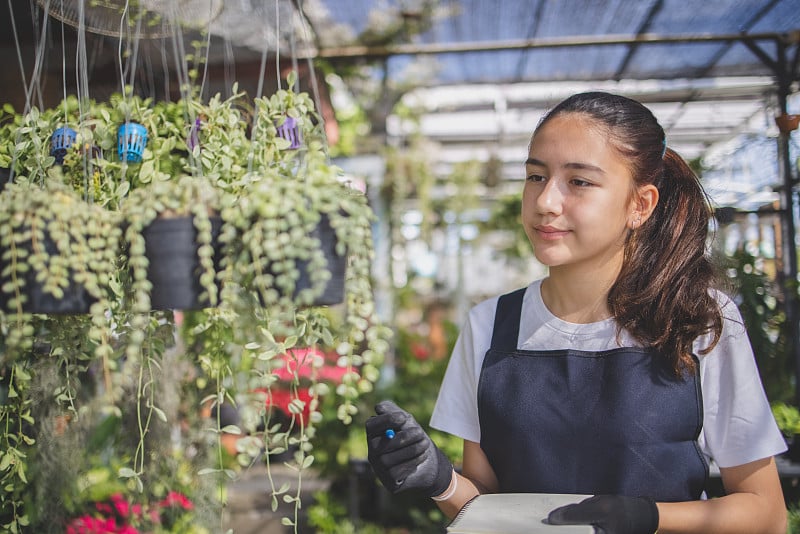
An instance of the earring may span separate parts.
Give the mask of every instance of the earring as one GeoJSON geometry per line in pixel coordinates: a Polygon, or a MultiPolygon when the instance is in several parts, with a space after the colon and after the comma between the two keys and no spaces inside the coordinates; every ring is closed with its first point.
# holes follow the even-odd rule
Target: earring
{"type": "Polygon", "coordinates": [[[631,230],[635,230],[641,226],[641,216],[640,213],[632,223],[631,226],[631,230]]]}

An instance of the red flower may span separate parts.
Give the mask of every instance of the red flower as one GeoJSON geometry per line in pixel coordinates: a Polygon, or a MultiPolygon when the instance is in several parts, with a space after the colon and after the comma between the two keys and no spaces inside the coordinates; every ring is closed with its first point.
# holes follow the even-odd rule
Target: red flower
{"type": "Polygon", "coordinates": [[[421,343],[412,343],[411,350],[414,357],[419,360],[427,360],[430,356],[430,351],[427,346],[426,346],[421,343]]]}
{"type": "Polygon", "coordinates": [[[138,534],[137,530],[118,530],[115,520],[112,518],[99,519],[88,515],[85,515],[74,519],[67,525],[66,534],[120,534],[122,531],[125,534],[138,534]]]}
{"type": "Polygon", "coordinates": [[[123,518],[127,519],[130,515],[131,509],[130,505],[122,496],[122,495],[117,493],[111,496],[111,498],[114,508],[119,515],[123,518]]]}
{"type": "Polygon", "coordinates": [[[178,492],[170,491],[164,499],[158,503],[160,507],[165,507],[178,506],[186,510],[193,510],[193,503],[184,495],[178,492]]]}

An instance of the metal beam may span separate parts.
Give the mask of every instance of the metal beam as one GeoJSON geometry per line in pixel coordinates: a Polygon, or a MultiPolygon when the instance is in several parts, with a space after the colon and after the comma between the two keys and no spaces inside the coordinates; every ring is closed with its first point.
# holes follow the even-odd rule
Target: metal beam
{"type": "MultiPolygon", "coordinates": [[[[613,79],[618,81],[623,78],[623,75],[637,50],[639,46],[638,44],[631,44],[625,56],[618,66],[613,78],[613,79]]],[[[637,31],[637,35],[644,34],[648,32],[653,19],[663,6],[663,0],[657,0],[651,7],[643,23],[637,31]]]]}
{"type": "Polygon", "coordinates": [[[351,46],[324,48],[319,50],[314,57],[334,60],[376,58],[382,58],[400,55],[421,55],[508,50],[616,45],[685,43],[735,42],[747,39],[754,41],[772,41],[786,43],[800,43],[800,30],[795,30],[787,33],[771,32],[764,33],[700,34],[672,35],[668,36],[649,33],[634,35],[607,35],[509,40],[498,40],[481,42],[423,43],[401,44],[388,46],[351,46]]]}

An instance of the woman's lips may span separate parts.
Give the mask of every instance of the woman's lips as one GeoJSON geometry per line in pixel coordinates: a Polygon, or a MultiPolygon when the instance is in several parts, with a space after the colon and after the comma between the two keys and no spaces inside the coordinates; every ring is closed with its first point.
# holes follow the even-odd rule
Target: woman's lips
{"type": "Polygon", "coordinates": [[[549,226],[536,226],[535,229],[539,237],[544,240],[556,240],[562,238],[567,235],[569,231],[549,226]]]}

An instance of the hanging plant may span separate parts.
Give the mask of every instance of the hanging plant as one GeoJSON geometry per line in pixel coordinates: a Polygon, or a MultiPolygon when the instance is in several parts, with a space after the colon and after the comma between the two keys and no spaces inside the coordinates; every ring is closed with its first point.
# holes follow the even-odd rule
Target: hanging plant
{"type": "MultiPolygon", "coordinates": [[[[220,452],[223,435],[241,435],[238,451],[242,462],[250,465],[266,449],[266,463],[280,453],[297,472],[297,487],[271,487],[274,508],[280,501],[295,505],[294,516],[283,521],[297,528],[302,477],[312,468],[315,427],[321,420],[320,397],[337,398],[338,418],[348,423],[356,411],[355,400],[375,383],[390,332],[375,321],[370,280],[373,215],[364,195],[343,185],[340,170],[329,164],[320,120],[308,94],[285,91],[254,101],[250,110],[234,87],[234,97],[201,103],[195,96],[175,103],[156,103],[118,94],[105,103],[66,101],[56,109],[32,112],[2,126],[8,135],[0,138],[0,164],[7,163],[15,182],[1,197],[0,224],[16,224],[1,236],[12,247],[35,234],[32,253],[2,253],[13,265],[2,270],[15,276],[1,285],[12,306],[0,312],[0,324],[6,348],[0,361],[0,385],[22,398],[0,405],[0,422],[19,430],[29,413],[31,382],[38,379],[27,364],[47,355],[70,372],[53,396],[73,414],[89,414],[86,402],[97,402],[96,420],[66,423],[71,434],[122,414],[120,435],[128,438],[109,445],[114,461],[107,469],[130,503],[148,501],[155,475],[149,471],[161,430],[175,423],[175,411],[165,406],[163,393],[179,317],[173,310],[203,307],[184,316],[203,318],[183,333],[187,358],[198,378],[192,394],[206,395],[205,406],[235,405],[243,415],[242,427],[202,422],[206,435],[198,450],[214,442],[220,452]],[[92,302],[88,314],[74,317],[28,314],[17,292],[28,283],[22,275],[48,263],[34,255],[52,225],[55,264],[47,269],[82,283],[92,302]],[[158,286],[151,237],[167,234],[158,227],[186,224],[176,233],[190,238],[185,272],[167,268],[171,281],[158,286]],[[128,121],[140,122],[149,136],[138,163],[119,156],[118,127],[128,121]],[[51,133],[63,123],[73,125],[76,134],[59,167],[52,152],[51,133]],[[53,209],[58,223],[36,222],[28,231],[17,223],[27,218],[11,207],[37,201],[34,211],[53,209]],[[81,266],[59,256],[62,246],[86,229],[99,232],[86,238],[81,266]],[[75,372],[92,374],[96,388],[88,399],[77,400],[75,372]],[[303,143],[296,149],[277,132],[288,116],[294,120],[303,143]],[[188,279],[195,295],[179,303],[164,298],[188,279]],[[272,418],[278,405],[287,413],[282,425],[272,418]]],[[[40,494],[47,481],[38,478],[30,490],[18,463],[3,464],[0,450],[0,480],[19,488],[19,496],[40,494]]],[[[221,487],[218,500],[224,502],[224,484],[237,474],[219,457],[197,473],[221,487]]],[[[28,517],[16,511],[25,503],[18,499],[7,505],[0,503],[0,512],[39,526],[47,514],[28,517]]],[[[22,456],[13,443],[36,439],[17,431],[0,434],[0,444],[22,456]]],[[[163,239],[172,253],[178,248],[170,236],[163,239]]],[[[99,502],[108,502],[113,494],[103,493],[99,502]]]]}
{"type": "MultiPolygon", "coordinates": [[[[270,457],[290,452],[299,481],[292,494],[289,487],[272,488],[273,510],[280,501],[296,505],[294,518],[284,518],[284,524],[297,526],[301,480],[313,464],[313,445],[316,426],[321,420],[320,397],[336,394],[339,420],[348,423],[357,410],[354,402],[360,394],[371,389],[388,346],[389,331],[375,321],[370,278],[372,259],[371,225],[374,217],[364,195],[341,182],[342,171],[329,163],[320,122],[308,94],[279,91],[273,96],[255,100],[251,140],[247,144],[248,172],[225,184],[228,194],[223,202],[221,239],[224,249],[220,308],[204,311],[205,319],[192,330],[199,334],[200,362],[217,387],[209,397],[217,406],[234,402],[252,425],[237,431],[247,435],[240,440],[241,463],[251,464],[264,448],[268,474],[270,457]],[[287,151],[288,142],[277,134],[278,117],[293,116],[300,127],[304,144],[297,150],[287,151]],[[334,275],[339,276],[341,304],[331,307],[322,304],[328,297],[334,275]],[[335,383],[321,379],[327,359],[323,354],[333,354],[338,374],[335,383]],[[285,404],[290,421],[276,425],[274,408],[288,389],[285,404]],[[321,237],[327,228],[332,239],[325,250],[321,237]]],[[[212,471],[225,473],[221,465],[212,471]]]]}
{"type": "Polygon", "coordinates": [[[133,310],[146,314],[152,309],[191,309],[218,305],[217,271],[219,267],[221,250],[216,238],[221,228],[219,191],[204,177],[183,176],[169,181],[159,181],[133,191],[124,203],[123,212],[126,223],[125,238],[128,245],[128,261],[133,282],[133,310]],[[178,300],[170,303],[170,296],[178,300]]]}
{"type": "MultiPolygon", "coordinates": [[[[25,338],[30,339],[29,314],[92,313],[94,323],[99,327],[106,324],[104,313],[108,309],[112,282],[117,279],[120,236],[117,214],[86,202],[55,178],[47,181],[43,187],[29,183],[16,183],[7,185],[0,195],[0,247],[3,256],[0,261],[2,285],[0,301],[10,329],[9,338],[22,342],[25,338]]],[[[107,340],[101,340],[101,346],[108,351],[107,340]]]]}

